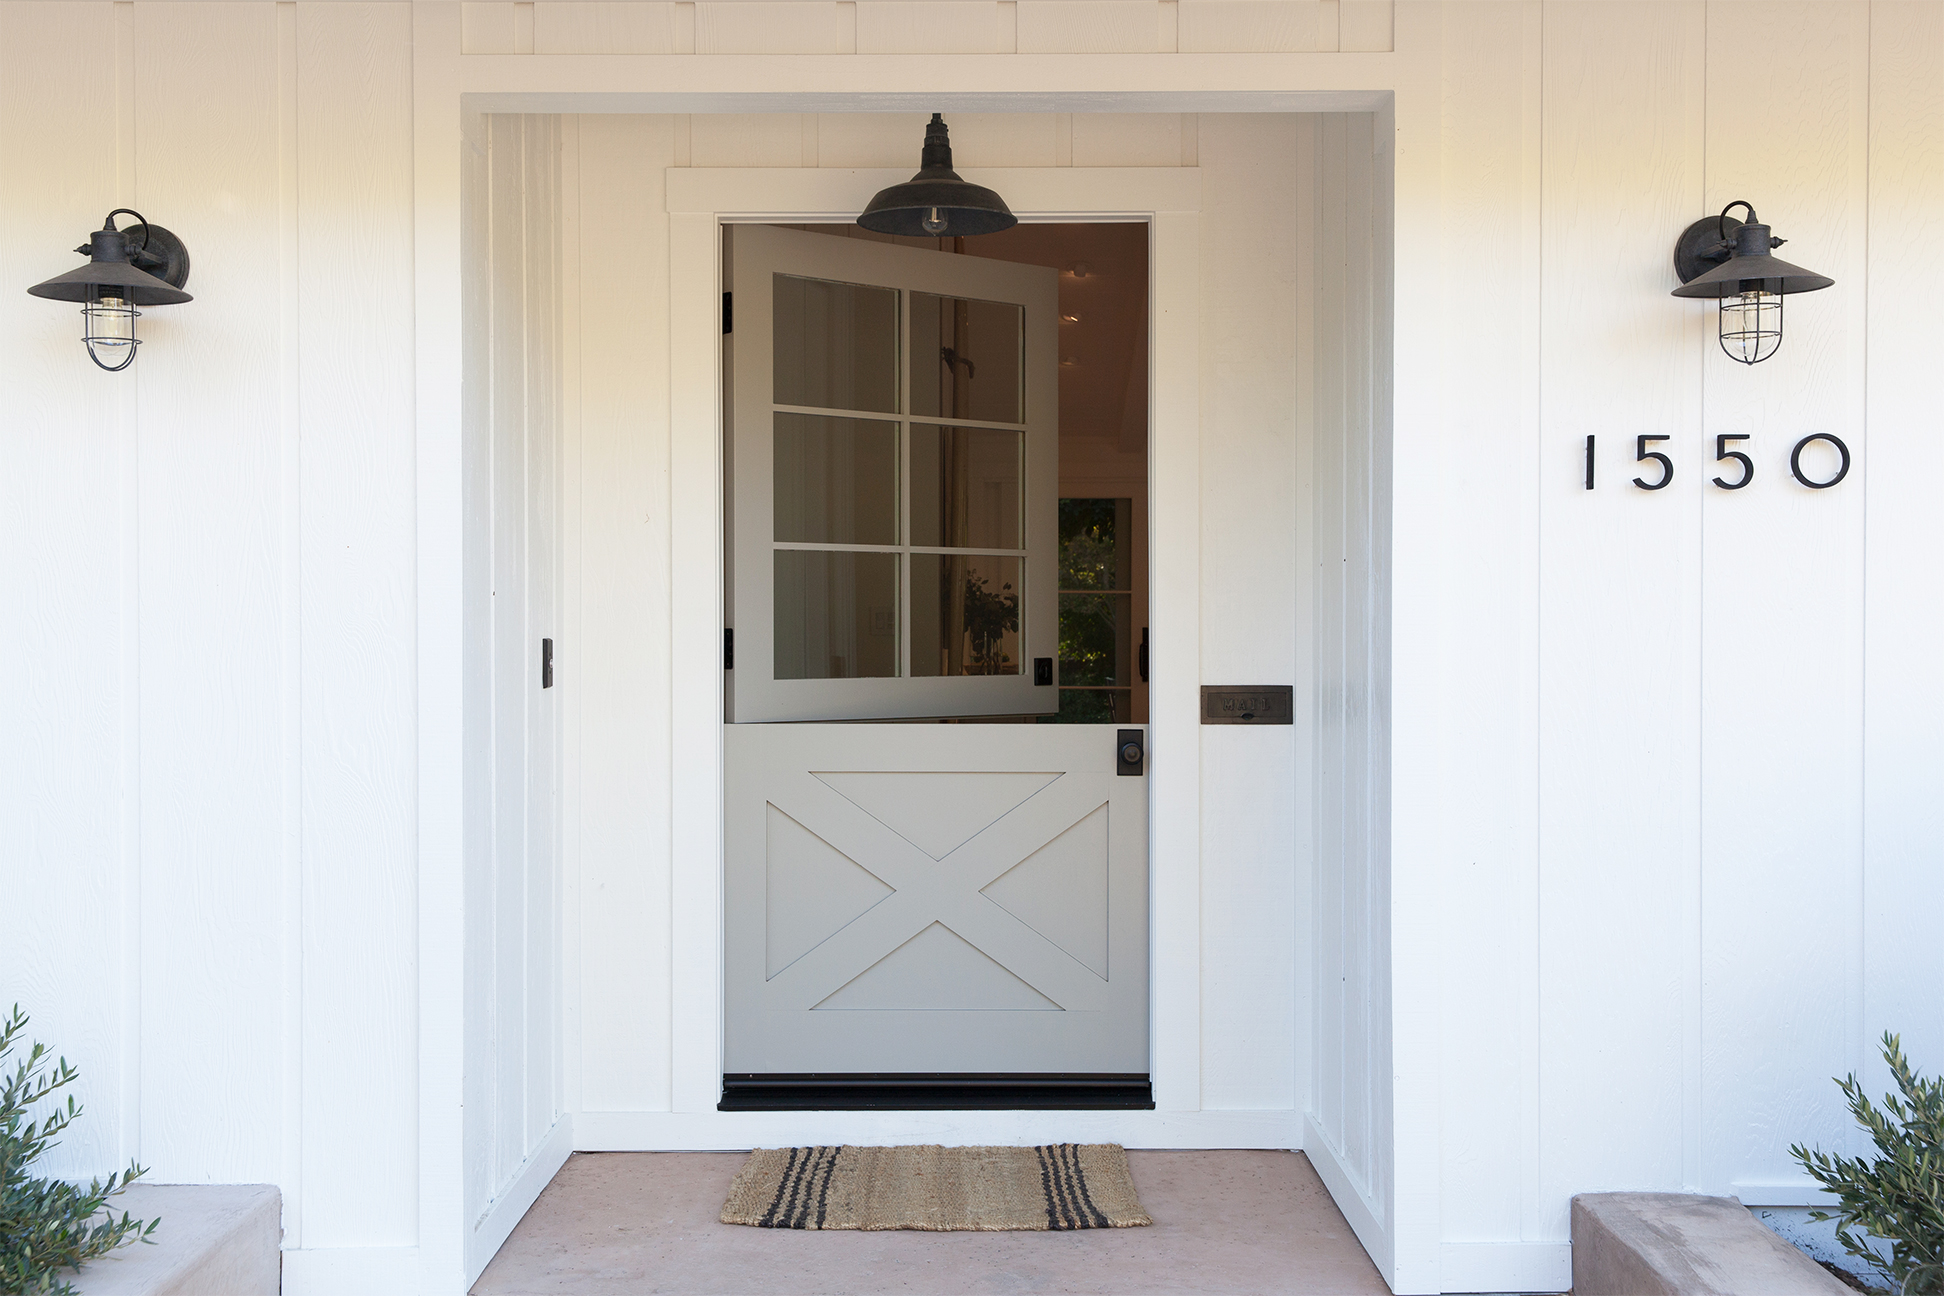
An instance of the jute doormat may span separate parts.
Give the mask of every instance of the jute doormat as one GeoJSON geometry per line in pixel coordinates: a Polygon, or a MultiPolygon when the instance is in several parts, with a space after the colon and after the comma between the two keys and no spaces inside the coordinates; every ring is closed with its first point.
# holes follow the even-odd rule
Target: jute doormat
{"type": "Polygon", "coordinates": [[[1153,1222],[1141,1207],[1121,1145],[1058,1145],[1031,1147],[854,1146],[760,1149],[752,1153],[733,1181],[720,1217],[723,1223],[791,1229],[971,1231],[1041,1231],[1146,1226],[1153,1222]]]}

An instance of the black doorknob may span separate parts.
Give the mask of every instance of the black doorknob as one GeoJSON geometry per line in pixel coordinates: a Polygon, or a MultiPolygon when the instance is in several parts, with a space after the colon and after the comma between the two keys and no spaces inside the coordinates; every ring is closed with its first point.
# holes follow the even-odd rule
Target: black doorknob
{"type": "Polygon", "coordinates": [[[1123,745],[1120,750],[1120,757],[1123,762],[1130,764],[1135,764],[1141,761],[1143,752],[1140,744],[1130,742],[1123,745]]]}

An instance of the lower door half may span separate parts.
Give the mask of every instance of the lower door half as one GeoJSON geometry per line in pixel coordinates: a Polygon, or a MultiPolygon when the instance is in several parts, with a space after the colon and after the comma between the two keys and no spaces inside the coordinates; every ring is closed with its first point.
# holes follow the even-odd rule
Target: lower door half
{"type": "Polygon", "coordinates": [[[1104,725],[764,724],[726,727],[725,1108],[1053,1106],[1148,1106],[1147,778],[1122,771],[1116,729],[1104,725]]]}

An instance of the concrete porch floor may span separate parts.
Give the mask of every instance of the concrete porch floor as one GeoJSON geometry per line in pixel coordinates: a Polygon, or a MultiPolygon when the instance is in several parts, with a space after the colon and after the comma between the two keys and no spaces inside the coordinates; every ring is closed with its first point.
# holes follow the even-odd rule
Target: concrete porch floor
{"type": "Polygon", "coordinates": [[[1276,1151],[1131,1151],[1128,1156],[1142,1202],[1156,1223],[1146,1228],[1060,1233],[795,1232],[719,1224],[717,1216],[743,1153],[607,1153],[574,1155],[541,1195],[473,1288],[474,1296],[584,1295],[657,1293],[813,1296],[862,1296],[877,1293],[1286,1293],[1387,1296],[1387,1288],[1303,1155],[1276,1151]]]}

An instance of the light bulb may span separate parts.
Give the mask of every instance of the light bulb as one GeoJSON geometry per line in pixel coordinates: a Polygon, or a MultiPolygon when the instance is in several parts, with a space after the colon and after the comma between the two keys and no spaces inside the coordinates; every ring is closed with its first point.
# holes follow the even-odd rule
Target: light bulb
{"type": "Polygon", "coordinates": [[[99,367],[111,371],[123,370],[133,361],[138,344],[134,322],[139,312],[124,298],[102,295],[83,305],[84,329],[83,339],[91,357],[99,367]]]}
{"type": "Polygon", "coordinates": [[[1779,347],[1783,334],[1783,295],[1759,288],[1760,281],[1744,281],[1744,289],[1739,294],[1721,298],[1719,303],[1718,326],[1720,344],[1725,353],[1739,362],[1752,365],[1771,357],[1779,347]]]}
{"type": "Polygon", "coordinates": [[[1082,317],[1076,312],[1066,312],[1061,314],[1061,318],[1064,322],[1079,323],[1082,317]]]}
{"type": "Polygon", "coordinates": [[[949,227],[949,222],[942,209],[935,207],[930,207],[921,223],[926,233],[935,236],[943,235],[949,227]]]}

